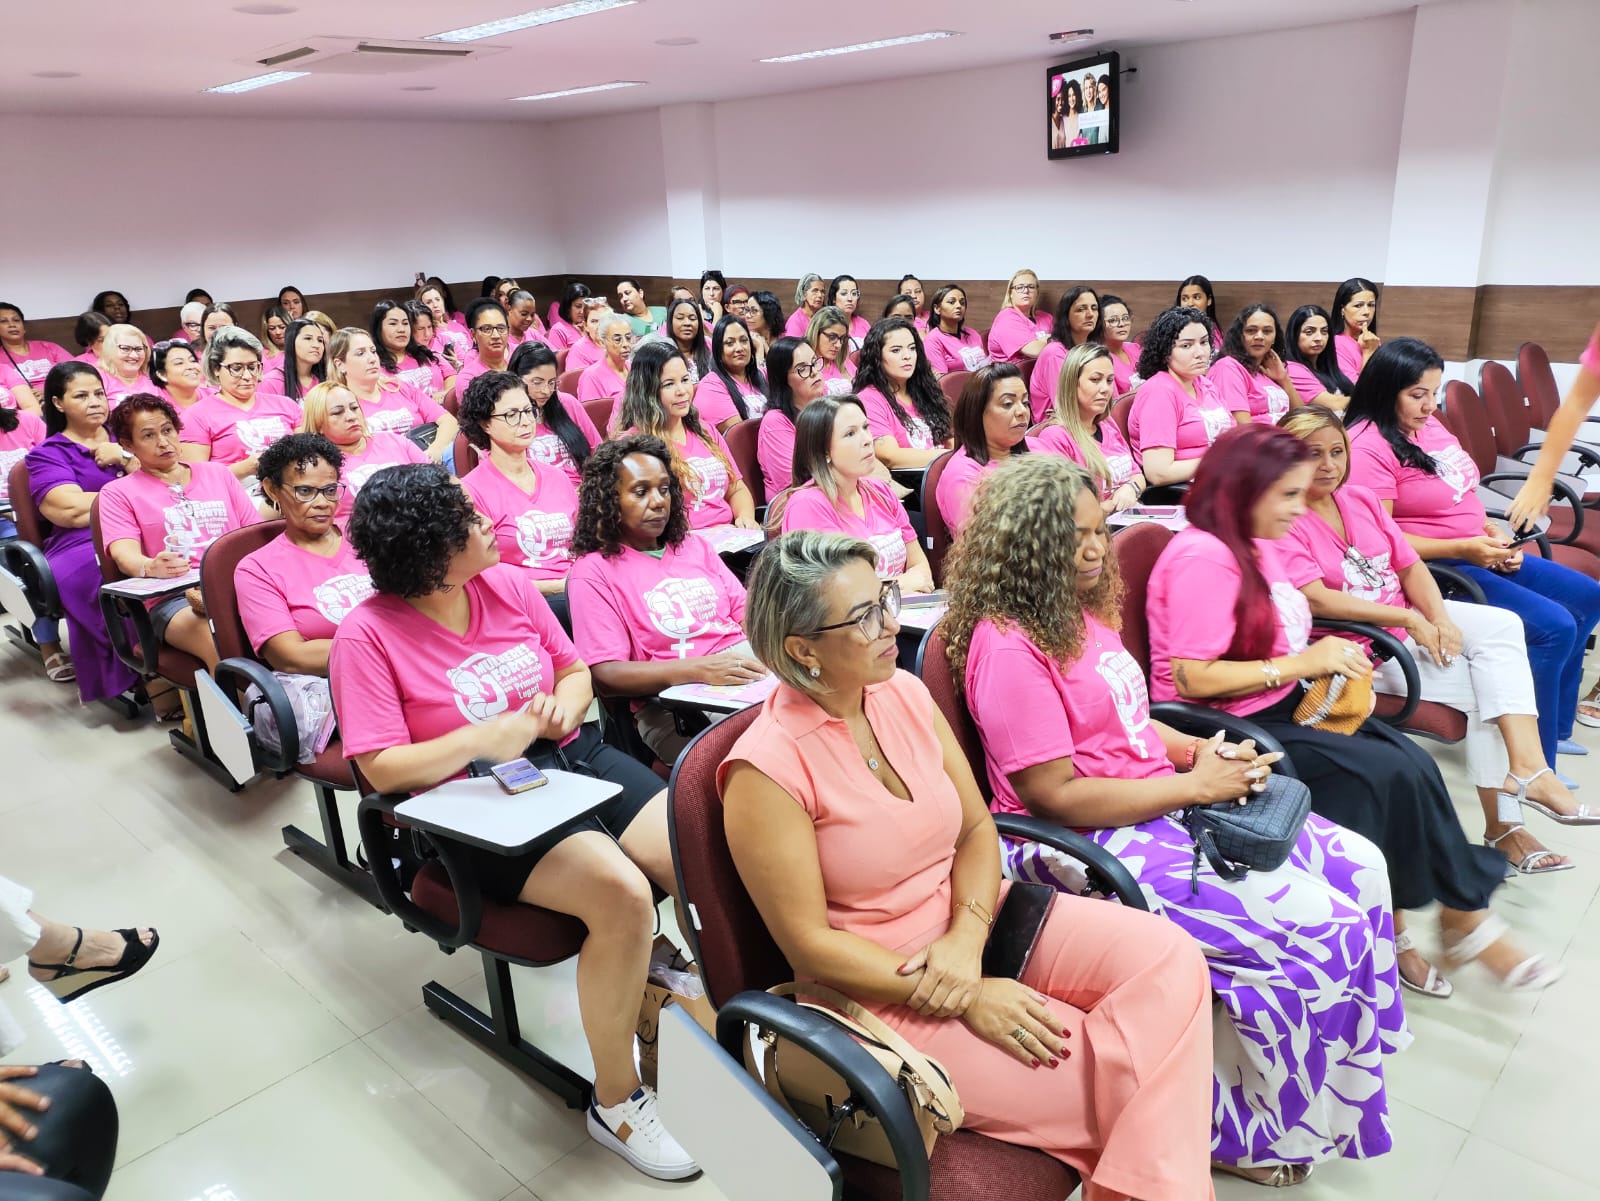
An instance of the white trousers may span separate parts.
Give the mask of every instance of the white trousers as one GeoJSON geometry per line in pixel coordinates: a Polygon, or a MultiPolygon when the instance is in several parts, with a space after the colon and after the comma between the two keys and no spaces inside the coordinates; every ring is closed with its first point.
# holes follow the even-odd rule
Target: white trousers
{"type": "MultiPolygon", "coordinates": [[[[0,963],[5,963],[23,956],[33,949],[40,936],[40,927],[28,914],[34,897],[31,890],[0,875],[0,963]]],[[[23,1041],[24,1033],[4,1007],[0,1004],[0,1055],[4,1055],[23,1041]]]]}
{"type": "MultiPolygon", "coordinates": [[[[1446,599],[1446,613],[1463,633],[1463,652],[1442,668],[1407,635],[1405,641],[1418,666],[1422,699],[1458,708],[1467,715],[1466,751],[1469,774],[1475,787],[1498,789],[1503,785],[1508,768],[1507,751],[1495,719],[1507,715],[1538,715],[1521,618],[1510,610],[1446,599]]],[[[1386,694],[1404,695],[1404,676],[1397,663],[1385,662],[1374,674],[1374,688],[1386,694]]]]}

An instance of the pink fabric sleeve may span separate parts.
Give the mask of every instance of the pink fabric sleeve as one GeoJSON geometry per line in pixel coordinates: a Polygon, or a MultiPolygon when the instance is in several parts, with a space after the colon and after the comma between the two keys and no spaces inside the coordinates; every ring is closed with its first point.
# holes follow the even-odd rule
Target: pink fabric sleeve
{"type": "Polygon", "coordinates": [[[1167,448],[1176,451],[1178,444],[1178,427],[1180,419],[1176,389],[1159,386],[1152,389],[1153,380],[1144,384],[1136,395],[1129,416],[1130,431],[1136,435],[1136,443],[1133,449],[1141,455],[1150,448],[1167,448]]]}
{"type": "Polygon", "coordinates": [[[634,642],[629,631],[626,615],[617,604],[614,573],[618,565],[597,553],[586,554],[574,564],[568,577],[567,590],[576,646],[583,660],[590,664],[632,661],[634,654],[634,642]]]}
{"type": "Polygon", "coordinates": [[[1036,423],[1044,419],[1044,413],[1055,404],[1055,392],[1061,369],[1068,350],[1060,341],[1051,340],[1037,357],[1035,368],[1029,380],[1029,392],[1033,421],[1036,423]]]}
{"type": "Polygon", "coordinates": [[[1356,484],[1368,490],[1380,501],[1387,500],[1392,502],[1398,497],[1398,460],[1375,426],[1366,424],[1361,431],[1361,437],[1351,437],[1350,467],[1347,482],[1356,484]]]}
{"type": "Polygon", "coordinates": [[[180,442],[211,448],[215,435],[208,420],[204,404],[197,404],[182,413],[180,436],[180,442]]]}
{"type": "Polygon", "coordinates": [[[1169,604],[1168,618],[1170,643],[1166,650],[1170,658],[1210,661],[1222,658],[1232,643],[1236,628],[1235,606],[1240,588],[1240,576],[1237,566],[1197,553],[1183,553],[1173,569],[1181,568],[1183,584],[1181,604],[1169,604]]]}
{"type": "Polygon", "coordinates": [[[822,491],[814,486],[809,485],[794,492],[785,508],[782,519],[782,532],[786,533],[796,530],[812,530],[828,532],[844,532],[837,512],[822,491]]]}
{"type": "Polygon", "coordinates": [[[1304,588],[1308,583],[1323,579],[1322,568],[1312,553],[1307,540],[1309,523],[1317,519],[1308,513],[1300,517],[1284,538],[1277,543],[1278,554],[1290,581],[1297,588],[1304,588]]]}
{"type": "Polygon", "coordinates": [[[791,485],[795,434],[793,426],[783,413],[769,409],[763,416],[758,431],[757,455],[769,501],[779,492],[791,485]]]}
{"type": "Polygon", "coordinates": [[[251,645],[257,652],[276,635],[297,630],[287,600],[270,571],[257,562],[253,554],[239,563],[235,575],[235,586],[239,615],[251,645]]]}
{"type": "Polygon", "coordinates": [[[435,422],[447,412],[427,393],[411,384],[402,382],[400,386],[400,392],[407,405],[417,415],[419,424],[426,424],[435,422]]]}
{"type": "Polygon", "coordinates": [[[866,494],[864,508],[875,507],[885,512],[898,526],[906,543],[917,542],[917,536],[910,522],[907,510],[888,482],[872,477],[867,477],[858,482],[858,487],[866,494]]]}
{"type": "MultiPolygon", "coordinates": [[[[218,469],[226,475],[224,487],[229,518],[229,528],[233,529],[255,524],[261,520],[260,513],[246,492],[243,485],[228,468],[223,467],[218,469]]],[[[425,454],[421,460],[427,461],[425,454]]],[[[191,465],[192,469],[199,465],[191,465]]]]}
{"type": "Polygon", "coordinates": [[[729,420],[736,420],[740,418],[725,385],[714,372],[703,377],[697,385],[693,399],[695,409],[708,427],[717,427],[729,420]]]}
{"type": "Polygon", "coordinates": [[[1360,489],[1360,502],[1370,513],[1374,521],[1387,539],[1390,549],[1390,565],[1397,574],[1420,561],[1420,557],[1392,516],[1385,511],[1375,495],[1368,490],[1360,489]]]}
{"type": "Polygon", "coordinates": [[[988,352],[994,360],[1014,361],[1018,350],[1038,336],[1014,308],[1007,307],[999,312],[988,334],[988,352]],[[1024,337],[1025,333],[1031,336],[1024,337]]]}
{"type": "Polygon", "coordinates": [[[968,705],[980,729],[982,741],[991,765],[1007,775],[1072,755],[1075,749],[1069,718],[1041,657],[1009,639],[985,630],[990,635],[981,641],[974,635],[974,647],[969,659],[966,683],[968,705]]]}
{"type": "Polygon", "coordinates": [[[129,476],[100,489],[98,503],[98,511],[103,542],[108,549],[118,541],[130,539],[142,549],[142,534],[129,490],[129,476]]]}
{"type": "Polygon", "coordinates": [[[934,336],[936,331],[929,331],[924,337],[924,350],[930,366],[936,375],[944,375],[957,368],[947,347],[946,340],[943,336],[934,336]]]}
{"type": "Polygon", "coordinates": [[[1225,356],[1216,360],[1208,371],[1207,376],[1214,386],[1217,396],[1231,412],[1251,412],[1249,375],[1246,369],[1233,358],[1225,356]]]}
{"type": "Polygon", "coordinates": [[[876,388],[868,388],[859,393],[865,408],[869,426],[874,439],[889,437],[902,447],[908,446],[908,436],[904,426],[890,401],[876,388]]]}
{"type": "Polygon", "coordinates": [[[330,656],[330,681],[345,754],[349,757],[411,743],[411,734],[405,718],[400,682],[394,672],[392,662],[372,635],[364,628],[353,636],[335,637],[330,656]]]}
{"type": "Polygon", "coordinates": [[[743,483],[743,478],[722,434],[713,427],[707,426],[707,441],[715,446],[721,453],[727,464],[730,479],[728,491],[731,495],[733,482],[743,483]]]}
{"type": "Polygon", "coordinates": [[[1300,398],[1303,403],[1311,403],[1328,390],[1327,388],[1311,369],[1298,362],[1290,361],[1285,364],[1286,371],[1300,398]]]}
{"type": "Polygon", "coordinates": [[[591,368],[587,368],[580,374],[577,384],[577,399],[580,404],[587,401],[610,398],[591,368]]]}

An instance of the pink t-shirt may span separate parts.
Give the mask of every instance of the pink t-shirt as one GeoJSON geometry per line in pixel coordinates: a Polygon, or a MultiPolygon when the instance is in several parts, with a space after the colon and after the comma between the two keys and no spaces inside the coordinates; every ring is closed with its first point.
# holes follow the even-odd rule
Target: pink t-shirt
{"type": "Polygon", "coordinates": [[[109,409],[114,409],[130,395],[141,394],[153,394],[160,395],[160,391],[147,376],[142,374],[131,383],[125,382],[113,374],[102,369],[100,373],[104,384],[109,409]]]}
{"type": "Polygon", "coordinates": [[[905,572],[907,560],[907,547],[917,539],[905,509],[887,482],[871,477],[859,479],[857,486],[864,511],[859,517],[845,505],[836,505],[812,482],[793,492],[783,514],[781,531],[810,530],[840,533],[863,539],[873,546],[878,556],[877,573],[881,579],[896,578],[905,572]]]}
{"type": "Polygon", "coordinates": [[[794,310],[785,321],[784,335],[805,339],[810,322],[814,314],[806,312],[803,307],[794,310]]]}
{"type": "Polygon", "coordinates": [[[369,434],[366,446],[358,455],[346,449],[340,478],[346,486],[341,495],[334,520],[342,526],[350,517],[358,492],[375,473],[389,466],[404,463],[426,463],[432,460],[404,435],[376,432],[369,434]]]}
{"type": "Polygon", "coordinates": [[[974,371],[988,364],[989,358],[982,335],[975,329],[964,326],[959,338],[938,328],[930,329],[923,337],[925,354],[933,371],[941,376],[954,371],[974,371]]]}
{"type": "MultiPolygon", "coordinates": [[[[27,382],[42,398],[43,384],[51,368],[59,363],[72,361],[73,357],[57,343],[32,339],[21,354],[7,351],[0,353],[0,369],[20,375],[20,382],[27,382]]],[[[15,382],[8,386],[17,386],[15,382]]]]}
{"type": "Polygon", "coordinates": [[[1361,348],[1358,342],[1346,334],[1340,333],[1335,335],[1334,344],[1337,361],[1345,376],[1353,382],[1358,380],[1363,365],[1361,348]]]}
{"type": "Polygon", "coordinates": [[[120,540],[136,540],[143,555],[155,556],[167,548],[168,537],[174,540],[170,549],[187,554],[191,567],[198,567],[206,549],[223,533],[257,522],[260,516],[239,482],[225,465],[213,462],[190,462],[191,479],[187,486],[170,485],[138,470],[108,484],[99,494],[99,516],[104,543],[108,548],[120,540]]]}
{"type": "Polygon", "coordinates": [[[375,399],[360,402],[369,430],[374,433],[384,432],[403,435],[418,426],[438,421],[446,412],[427,393],[409,384],[385,379],[381,385],[375,399]]]}
{"type": "Polygon", "coordinates": [[[487,455],[460,481],[480,512],[491,520],[503,563],[527,568],[535,580],[563,579],[572,565],[571,547],[578,508],[578,496],[567,476],[558,468],[530,459],[537,482],[531,494],[505,476],[487,455]]]}
{"type": "Polygon", "coordinates": [[[571,345],[563,370],[565,372],[580,371],[606,358],[606,351],[586,336],[571,345]]]}
{"type": "MultiPolygon", "coordinates": [[[[1109,497],[1118,487],[1132,478],[1138,470],[1132,452],[1115,420],[1108,416],[1102,420],[1097,430],[1100,451],[1110,472],[1110,478],[1101,482],[1101,499],[1109,497]]],[[[1087,467],[1085,456],[1073,436],[1060,424],[1052,422],[1029,440],[1041,452],[1058,454],[1083,467],[1087,467]]]]}
{"type": "Polygon", "coordinates": [[[9,502],[9,476],[15,464],[25,458],[29,450],[43,442],[48,435],[40,415],[28,410],[17,410],[18,423],[16,429],[9,431],[0,431],[0,502],[9,502]]]}
{"type": "Polygon", "coordinates": [[[893,438],[897,446],[907,449],[934,449],[938,446],[925,422],[913,411],[903,408],[897,401],[893,402],[877,388],[868,387],[857,393],[863,403],[874,439],[885,437],[893,438]]]}
{"type": "Polygon", "coordinates": [[[855,390],[854,379],[855,367],[847,362],[842,372],[832,361],[823,361],[820,377],[824,384],[827,394],[835,396],[848,394],[855,390]]]}
{"type": "Polygon", "coordinates": [[[746,417],[741,417],[726,385],[720,376],[712,371],[699,380],[694,395],[695,409],[706,424],[719,427],[728,420],[741,420],[760,417],[766,408],[767,398],[758,390],[747,386],[740,389],[747,412],[746,417]]]}
{"type": "Polygon", "coordinates": [[[1069,348],[1053,338],[1039,354],[1028,384],[1030,403],[1034,423],[1044,420],[1048,412],[1054,409],[1060,373],[1069,348]]]}
{"type": "MultiPolygon", "coordinates": [[[[568,478],[575,489],[581,484],[581,468],[564,442],[542,422],[536,428],[535,438],[529,449],[530,459],[559,468],[568,478]]],[[[599,446],[602,440],[583,405],[575,398],[562,394],[547,403],[557,403],[571,417],[591,450],[599,446]]]]}
{"type": "MultiPolygon", "coordinates": [[[[463,328],[451,323],[441,328],[436,327],[433,338],[429,344],[429,349],[443,361],[447,344],[454,348],[457,358],[464,362],[471,355],[473,343],[470,335],[463,328]]],[[[451,369],[446,361],[444,365],[447,374],[451,369]]]]}
{"type": "Polygon", "coordinates": [[[254,458],[273,443],[295,431],[303,418],[300,406],[284,396],[257,391],[248,407],[241,407],[216,394],[202,390],[196,403],[183,412],[180,440],[185,443],[209,447],[212,462],[230,464],[254,458]]]}
{"type": "Polygon", "coordinates": [[[568,348],[584,336],[576,327],[562,319],[554,319],[549,326],[545,342],[553,352],[568,348]]]}
{"type": "Polygon", "coordinates": [[[745,591],[706,540],[690,535],[677,547],[665,547],[660,557],[625,546],[612,558],[596,552],[581,556],[573,565],[567,586],[576,643],[585,662],[654,662],[714,655],[744,641],[745,591]]]}
{"type": "Polygon", "coordinates": [[[1027,813],[1008,775],[1062,758],[1071,759],[1075,773],[1087,777],[1139,780],[1163,777],[1174,773],[1163,742],[1149,717],[1149,699],[1142,670],[1115,633],[1090,613],[1084,613],[1083,653],[1066,669],[1045,654],[1018,628],[1003,629],[986,619],[973,630],[965,677],[967,704],[980,733],[994,796],[991,808],[1002,813],[1027,813]]]}
{"type": "Polygon", "coordinates": [[[1133,382],[1137,372],[1141,348],[1139,344],[1130,341],[1123,343],[1119,349],[1110,351],[1113,363],[1115,396],[1120,397],[1125,395],[1133,389],[1133,382]]]}
{"type": "Polygon", "coordinates": [[[602,359],[583,369],[577,384],[577,400],[581,403],[591,400],[608,399],[620,402],[624,389],[624,377],[614,370],[608,359],[602,359]]]}
{"type": "MultiPolygon", "coordinates": [[[[1240,564],[1222,541],[1192,525],[1176,534],[1158,560],[1150,578],[1147,605],[1151,652],[1151,694],[1156,701],[1179,700],[1170,664],[1173,658],[1209,661],[1226,657],[1236,631],[1235,609],[1242,578],[1240,564]]],[[[1307,647],[1312,624],[1308,601],[1292,582],[1274,542],[1259,539],[1254,542],[1260,569],[1268,584],[1276,618],[1270,658],[1298,652],[1307,647]]],[[[1243,697],[1208,701],[1211,706],[1242,716],[1267,708],[1289,694],[1296,685],[1285,685],[1243,697]]]]}
{"type": "MultiPolygon", "coordinates": [[[[1418,561],[1419,557],[1398,526],[1368,489],[1346,484],[1333,494],[1345,533],[1343,538],[1320,516],[1309,509],[1298,518],[1278,547],[1291,582],[1299,589],[1317,579],[1329,588],[1368,602],[1410,609],[1398,574],[1418,561]]],[[[1401,638],[1403,631],[1391,627],[1391,633],[1401,638]]]]}
{"type": "Polygon", "coordinates": [[[1023,358],[1018,353],[1022,347],[1044,336],[1048,336],[1053,328],[1053,316],[1038,310],[1031,320],[1015,308],[1008,305],[998,313],[987,337],[988,352],[994,361],[1020,362],[1023,358]]]}
{"type": "Polygon", "coordinates": [[[465,397],[471,382],[481,375],[493,370],[508,370],[508,367],[492,368],[484,364],[476,355],[463,357],[461,368],[457,374],[454,389],[458,402],[465,397]]]}
{"type": "Polygon", "coordinates": [[[1580,365],[1594,374],[1600,375],[1600,327],[1597,327],[1585,349],[1580,356],[1580,365]]]}
{"type": "MultiPolygon", "coordinates": [[[[469,627],[459,636],[393,595],[378,594],[365,601],[340,624],[334,638],[330,663],[330,679],[346,756],[429,741],[471,724],[483,724],[553,690],[557,673],[578,662],[578,654],[527,572],[498,563],[463,584],[470,606],[469,627]]],[[[578,736],[575,729],[562,743],[578,736]]]]}
{"type": "Polygon", "coordinates": [[[1193,379],[1194,397],[1190,396],[1170,372],[1164,371],[1142,385],[1135,395],[1129,417],[1130,439],[1141,464],[1143,454],[1152,447],[1173,449],[1176,461],[1198,459],[1220,435],[1235,424],[1232,413],[1217,395],[1213,383],[1204,376],[1193,379]]]}
{"type": "Polygon", "coordinates": [[[1263,374],[1250,372],[1241,362],[1229,356],[1222,356],[1212,364],[1207,376],[1215,387],[1220,399],[1230,412],[1248,412],[1253,423],[1272,425],[1290,409],[1288,393],[1263,374]]]}
{"type": "Polygon", "coordinates": [[[734,515],[727,498],[736,482],[742,482],[722,435],[712,427],[706,426],[707,439],[703,440],[691,431],[685,428],[686,442],[675,448],[690,468],[695,478],[694,486],[684,490],[690,528],[695,529],[732,523],[734,515]]]}
{"type": "Polygon", "coordinates": [[[1375,425],[1362,420],[1348,430],[1351,444],[1349,482],[1370,490],[1379,501],[1391,501],[1394,520],[1405,533],[1436,539],[1472,538],[1483,535],[1487,512],[1475,492],[1481,477],[1474,461],[1435,415],[1412,440],[1435,460],[1437,475],[1402,464],[1375,425]]]}
{"type": "MultiPolygon", "coordinates": [[[[972,496],[983,476],[1005,460],[995,460],[982,464],[975,461],[963,447],[954,451],[939,477],[935,492],[935,501],[952,538],[958,535],[969,515],[972,496]]],[[[1024,438],[1029,452],[1043,452],[1043,448],[1031,438],[1024,438]]]]}
{"type": "Polygon", "coordinates": [[[241,561],[236,569],[235,583],[240,617],[251,644],[258,651],[275,636],[293,631],[308,642],[332,638],[343,619],[374,592],[366,565],[357,557],[348,540],[342,540],[334,556],[323,556],[296,545],[282,534],[241,561]]]}
{"type": "Polygon", "coordinates": [[[796,430],[794,424],[786,414],[776,409],[771,409],[763,413],[758,431],[757,458],[762,472],[766,495],[769,501],[791,485],[796,430]]]}
{"type": "Polygon", "coordinates": [[[420,363],[412,356],[408,354],[399,359],[396,371],[392,374],[385,372],[386,378],[409,385],[426,395],[431,396],[443,389],[447,376],[454,373],[440,358],[426,364],[420,363]]]}
{"type": "Polygon", "coordinates": [[[1284,366],[1302,401],[1306,403],[1314,403],[1317,397],[1330,390],[1310,367],[1296,361],[1287,361],[1284,366]]]}

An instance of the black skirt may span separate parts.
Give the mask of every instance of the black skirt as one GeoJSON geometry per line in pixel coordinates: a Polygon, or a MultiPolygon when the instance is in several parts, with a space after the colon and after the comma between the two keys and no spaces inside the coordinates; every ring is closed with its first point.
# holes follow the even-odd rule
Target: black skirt
{"type": "Polygon", "coordinates": [[[1416,909],[1434,901],[1455,910],[1474,911],[1487,907],[1492,892],[1504,882],[1507,860],[1500,851],[1468,841],[1441,776],[1432,758],[1405,735],[1377,720],[1370,718],[1350,736],[1295,724],[1292,714],[1302,694],[1297,690],[1267,709],[1243,716],[1260,725],[1282,744],[1300,779],[1309,787],[1314,812],[1371,840],[1386,856],[1395,909],[1416,909]]]}

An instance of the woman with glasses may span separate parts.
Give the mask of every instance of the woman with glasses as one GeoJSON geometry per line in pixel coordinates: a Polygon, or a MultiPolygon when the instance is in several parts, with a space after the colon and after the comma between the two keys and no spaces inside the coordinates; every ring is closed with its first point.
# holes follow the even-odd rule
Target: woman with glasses
{"type": "Polygon", "coordinates": [[[1119,397],[1132,391],[1138,370],[1138,361],[1141,351],[1140,344],[1131,340],[1133,324],[1130,307],[1122,298],[1105,293],[1100,298],[1104,335],[1103,344],[1110,354],[1113,362],[1115,395],[1119,397]]]}
{"type": "Polygon", "coordinates": [[[210,461],[227,465],[237,479],[255,486],[258,456],[266,447],[295,430],[303,417],[299,404],[283,396],[263,392],[258,388],[262,374],[261,343],[242,327],[230,326],[220,329],[205,348],[204,361],[207,377],[218,391],[204,393],[195,405],[186,411],[180,433],[182,458],[187,462],[210,461]]]}
{"type": "Polygon", "coordinates": [[[575,489],[580,485],[584,462],[603,440],[584,408],[575,397],[559,392],[555,353],[539,342],[529,342],[519,347],[510,359],[509,370],[521,380],[535,411],[534,438],[528,450],[529,458],[562,470],[575,489]]]}
{"type": "Polygon", "coordinates": [[[473,340],[474,353],[464,360],[456,376],[454,388],[458,402],[477,376],[491,370],[506,370],[509,366],[509,322],[504,310],[495,300],[481,298],[469,304],[466,316],[467,328],[473,340]]]}
{"type": "Polygon", "coordinates": [[[786,533],[757,558],[751,576],[745,623],[756,655],[781,681],[717,772],[727,841],[735,866],[767,928],[798,978],[831,986],[860,1003],[948,1071],[965,1110],[964,1128],[1047,1153],[1077,1169],[1091,1198],[1209,1198],[1212,1010],[1204,959],[1176,924],[1134,909],[1070,897],[1057,897],[1020,979],[983,975],[983,949],[1005,894],[996,829],[960,745],[922,682],[895,667],[898,596],[876,576],[873,547],[842,535],[786,533]],[[1148,1131],[1160,1130],[1160,1154],[1152,1157],[1148,1131]]]}
{"type": "Polygon", "coordinates": [[[815,273],[807,273],[798,282],[794,294],[795,308],[786,321],[784,328],[784,335],[803,338],[807,337],[811,321],[827,303],[827,281],[815,273]]]}
{"type": "Polygon", "coordinates": [[[827,393],[820,374],[821,365],[810,345],[802,339],[785,336],[774,342],[768,353],[767,366],[770,397],[758,433],[757,457],[769,501],[793,484],[793,465],[797,420],[806,407],[827,393]]]}
{"type": "Polygon", "coordinates": [[[66,350],[58,344],[28,337],[23,311],[14,304],[0,301],[0,379],[0,399],[9,390],[13,407],[41,412],[40,396],[44,379],[54,365],[72,359],[66,350]]]}
{"type": "MultiPolygon", "coordinates": [[[[185,461],[180,455],[181,418],[168,402],[148,393],[132,396],[110,413],[109,430],[120,446],[138,460],[139,468],[101,489],[99,504],[100,531],[107,553],[124,575],[137,578],[174,578],[197,570],[207,548],[222,534],[259,521],[257,510],[241,483],[227,467],[217,462],[185,461]]],[[[152,602],[149,612],[157,639],[214,667],[219,659],[197,586],[152,602]]],[[[167,693],[150,695],[159,715],[174,716],[181,712],[162,702],[167,693]]]]}
{"type": "Polygon", "coordinates": [[[695,407],[705,421],[724,434],[741,421],[760,417],[767,405],[766,380],[754,360],[753,339],[745,322],[730,306],[729,311],[717,323],[711,335],[713,371],[699,380],[695,391],[695,407]]]}
{"type": "Polygon", "coordinates": [[[1036,358],[1048,343],[1054,325],[1052,316],[1039,308],[1040,288],[1037,274],[1027,268],[1014,273],[1008,284],[1006,302],[997,315],[987,337],[988,352],[993,360],[1019,362],[1036,358]]]}
{"type": "Polygon", "coordinates": [[[207,304],[198,300],[185,301],[180,310],[179,328],[172,336],[172,340],[184,340],[200,348],[203,336],[203,318],[207,304]]]}
{"type": "Polygon", "coordinates": [[[539,413],[520,378],[511,372],[490,372],[475,379],[462,399],[460,411],[463,432],[480,453],[478,466],[463,477],[462,484],[481,514],[491,523],[502,562],[525,569],[564,627],[571,628],[566,596],[567,577],[573,561],[573,535],[578,513],[578,495],[566,473],[531,455],[539,413]]]}
{"type": "Polygon", "coordinates": [[[117,324],[106,328],[100,347],[100,359],[97,365],[105,384],[108,401],[114,410],[127,396],[137,393],[150,393],[155,389],[146,372],[150,349],[149,343],[141,331],[129,324],[117,324]]]}
{"type": "MultiPolygon", "coordinates": [[[[1546,767],[1539,737],[1536,694],[1520,618],[1506,609],[1444,599],[1425,565],[1371,491],[1349,483],[1349,438],[1337,413],[1319,406],[1305,406],[1279,422],[1316,454],[1304,512],[1281,544],[1290,580],[1305,594],[1314,617],[1364,622],[1385,627],[1410,649],[1421,679],[1421,699],[1447,705],[1467,713],[1467,766],[1485,815],[1485,842],[1504,851],[1517,871],[1531,875],[1571,868],[1567,857],[1547,849],[1522,825],[1517,782],[1527,779],[1526,797],[1560,813],[1577,810],[1570,791],[1546,767]]],[[[1373,686],[1380,691],[1403,696],[1407,688],[1398,664],[1386,662],[1374,673],[1373,686]]]]}
{"type": "Polygon", "coordinates": [[[150,379],[156,390],[181,412],[193,407],[198,401],[205,386],[204,370],[192,346],[184,341],[165,341],[156,343],[152,351],[150,365],[150,379]]]}
{"type": "Polygon", "coordinates": [[[854,277],[847,275],[838,275],[830,282],[827,292],[827,304],[843,313],[848,325],[849,350],[859,350],[871,324],[858,312],[861,296],[859,283],[854,277]]]}
{"type": "Polygon", "coordinates": [[[832,306],[824,306],[811,319],[806,332],[806,339],[822,365],[822,378],[825,388],[830,395],[843,395],[854,391],[855,368],[850,362],[849,322],[842,311],[832,306]]]}
{"type": "Polygon", "coordinates": [[[628,361],[636,340],[631,324],[626,316],[606,310],[599,331],[605,353],[604,357],[583,370],[578,378],[577,397],[580,403],[592,400],[610,400],[614,402],[613,414],[619,406],[628,369],[628,361]]]}
{"type": "Polygon", "coordinates": [[[349,389],[360,403],[368,425],[373,431],[407,435],[417,427],[433,424],[435,431],[424,452],[432,461],[439,462],[453,454],[455,438],[459,428],[457,419],[421,390],[383,375],[382,364],[375,342],[366,331],[353,327],[343,327],[334,334],[329,347],[329,383],[338,383],[349,389]]]}
{"type": "Polygon", "coordinates": [[[371,430],[360,401],[346,386],[331,382],[317,385],[306,396],[303,403],[303,419],[298,432],[324,437],[340,449],[342,460],[334,517],[341,525],[349,519],[356,495],[369,478],[383,468],[399,463],[431,461],[411,440],[400,434],[371,430]]]}
{"type": "Polygon", "coordinates": [[[924,350],[933,373],[941,377],[954,371],[975,371],[990,361],[983,337],[979,331],[964,324],[967,306],[966,292],[958,285],[947,285],[935,291],[931,304],[928,331],[923,337],[924,350]]]}

